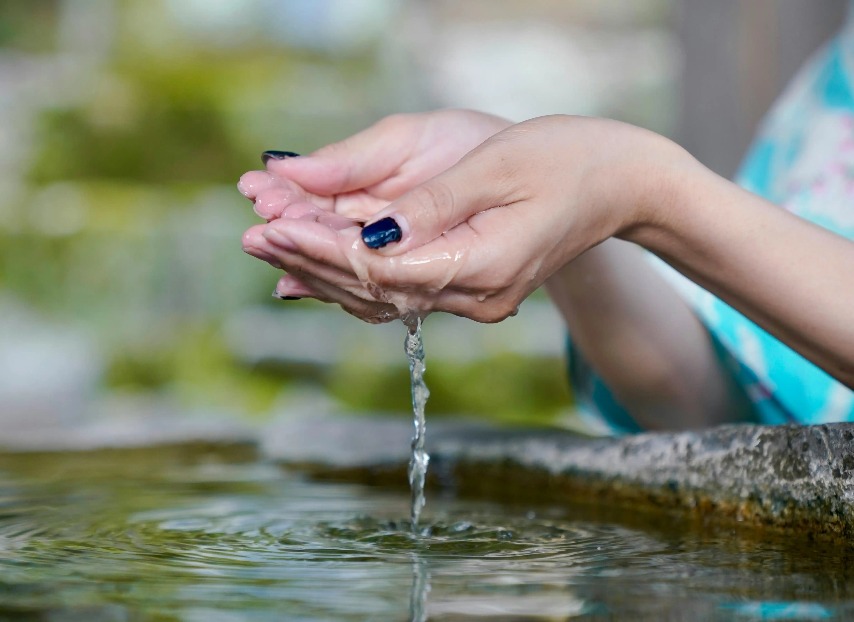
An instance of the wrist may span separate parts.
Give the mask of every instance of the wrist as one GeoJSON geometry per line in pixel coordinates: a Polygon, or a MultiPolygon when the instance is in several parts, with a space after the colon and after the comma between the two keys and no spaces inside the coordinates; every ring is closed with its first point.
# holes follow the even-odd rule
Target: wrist
{"type": "Polygon", "coordinates": [[[677,143],[658,135],[652,135],[648,146],[643,151],[644,155],[628,167],[622,200],[623,216],[620,228],[614,236],[633,242],[655,252],[667,246],[679,233],[685,224],[685,219],[690,218],[690,208],[695,198],[709,192],[708,183],[718,178],[677,143]]]}

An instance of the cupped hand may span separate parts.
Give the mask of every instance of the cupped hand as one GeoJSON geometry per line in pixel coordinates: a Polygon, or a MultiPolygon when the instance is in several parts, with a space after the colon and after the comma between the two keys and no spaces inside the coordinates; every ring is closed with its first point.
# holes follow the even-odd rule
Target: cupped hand
{"type": "Polygon", "coordinates": [[[696,163],[683,149],[657,135],[625,124],[599,119],[558,116],[536,119],[515,125],[493,136],[446,171],[413,188],[379,212],[363,230],[355,227],[336,229],[318,221],[277,219],[258,229],[259,247],[287,270],[310,278],[345,295],[334,299],[350,312],[363,316],[352,300],[386,305],[385,314],[422,313],[439,310],[487,322],[499,321],[513,314],[521,301],[562,265],[610,236],[625,236],[654,219],[654,200],[666,199],[666,181],[673,170],[696,163]],[[372,240],[374,248],[367,248],[364,239],[372,240]],[[395,235],[374,235],[389,230],[395,235]]]}
{"type": "MultiPolygon", "coordinates": [[[[474,111],[449,109],[426,113],[392,115],[349,138],[322,148],[308,156],[268,158],[265,171],[250,171],[241,177],[238,188],[253,204],[255,212],[268,222],[280,218],[312,220],[336,230],[361,224],[401,195],[452,166],[465,154],[491,136],[510,125],[507,120],[474,111]]],[[[285,296],[311,296],[330,302],[333,290],[331,283],[320,284],[313,278],[292,267],[288,276],[279,281],[275,292],[285,296]]],[[[262,227],[253,227],[243,235],[243,245],[246,252],[278,267],[284,265],[263,249],[262,227]]],[[[369,317],[386,317],[384,306],[378,313],[368,312],[369,317]]],[[[365,310],[361,304],[356,314],[364,316],[365,310]]]]}

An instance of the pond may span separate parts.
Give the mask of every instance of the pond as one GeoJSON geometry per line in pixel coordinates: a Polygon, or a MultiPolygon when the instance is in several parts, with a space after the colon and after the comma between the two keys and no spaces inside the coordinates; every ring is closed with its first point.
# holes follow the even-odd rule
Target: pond
{"type": "Polygon", "coordinates": [[[576,506],[514,505],[455,497],[451,491],[431,491],[421,522],[422,535],[411,534],[406,482],[396,489],[313,479],[260,459],[251,445],[194,445],[70,453],[0,454],[0,619],[39,620],[596,620],[781,620],[850,619],[854,614],[854,548],[738,531],[668,517],[580,504],[576,506]]]}

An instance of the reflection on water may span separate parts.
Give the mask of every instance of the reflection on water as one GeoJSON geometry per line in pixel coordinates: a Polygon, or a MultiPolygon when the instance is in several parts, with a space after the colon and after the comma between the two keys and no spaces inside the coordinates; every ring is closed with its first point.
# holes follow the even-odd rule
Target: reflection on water
{"type": "Polygon", "coordinates": [[[175,448],[71,455],[0,455],[0,618],[51,620],[283,620],[552,620],[556,619],[695,620],[762,620],[845,619],[854,614],[854,556],[850,547],[800,543],[782,538],[748,538],[743,534],[634,515],[603,513],[591,507],[510,507],[482,501],[443,498],[438,493],[422,519],[423,534],[413,536],[408,518],[409,500],[404,490],[382,490],[349,484],[316,483],[258,461],[248,451],[175,448]]]}
{"type": "Polygon", "coordinates": [[[410,618],[411,622],[424,622],[427,618],[427,600],[430,589],[430,575],[428,566],[426,560],[414,554],[412,564],[412,585],[410,595],[410,618]]]}

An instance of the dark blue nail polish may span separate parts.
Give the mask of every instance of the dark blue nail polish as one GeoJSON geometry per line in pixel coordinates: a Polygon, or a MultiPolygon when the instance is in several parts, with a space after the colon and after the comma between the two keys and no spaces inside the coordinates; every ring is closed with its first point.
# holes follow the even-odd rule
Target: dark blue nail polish
{"type": "Polygon", "coordinates": [[[369,248],[376,249],[381,248],[390,243],[400,241],[402,235],[402,231],[400,227],[392,217],[386,217],[363,228],[361,235],[364,242],[369,248]]]}
{"type": "Polygon", "coordinates": [[[275,291],[274,291],[272,295],[276,298],[282,300],[299,300],[303,299],[301,297],[293,296],[288,296],[282,295],[275,291]]]}
{"type": "Polygon", "coordinates": [[[267,150],[262,153],[261,157],[262,161],[265,165],[271,159],[279,160],[283,160],[287,158],[295,157],[299,157],[299,154],[293,152],[285,151],[271,150],[267,150]]]}

